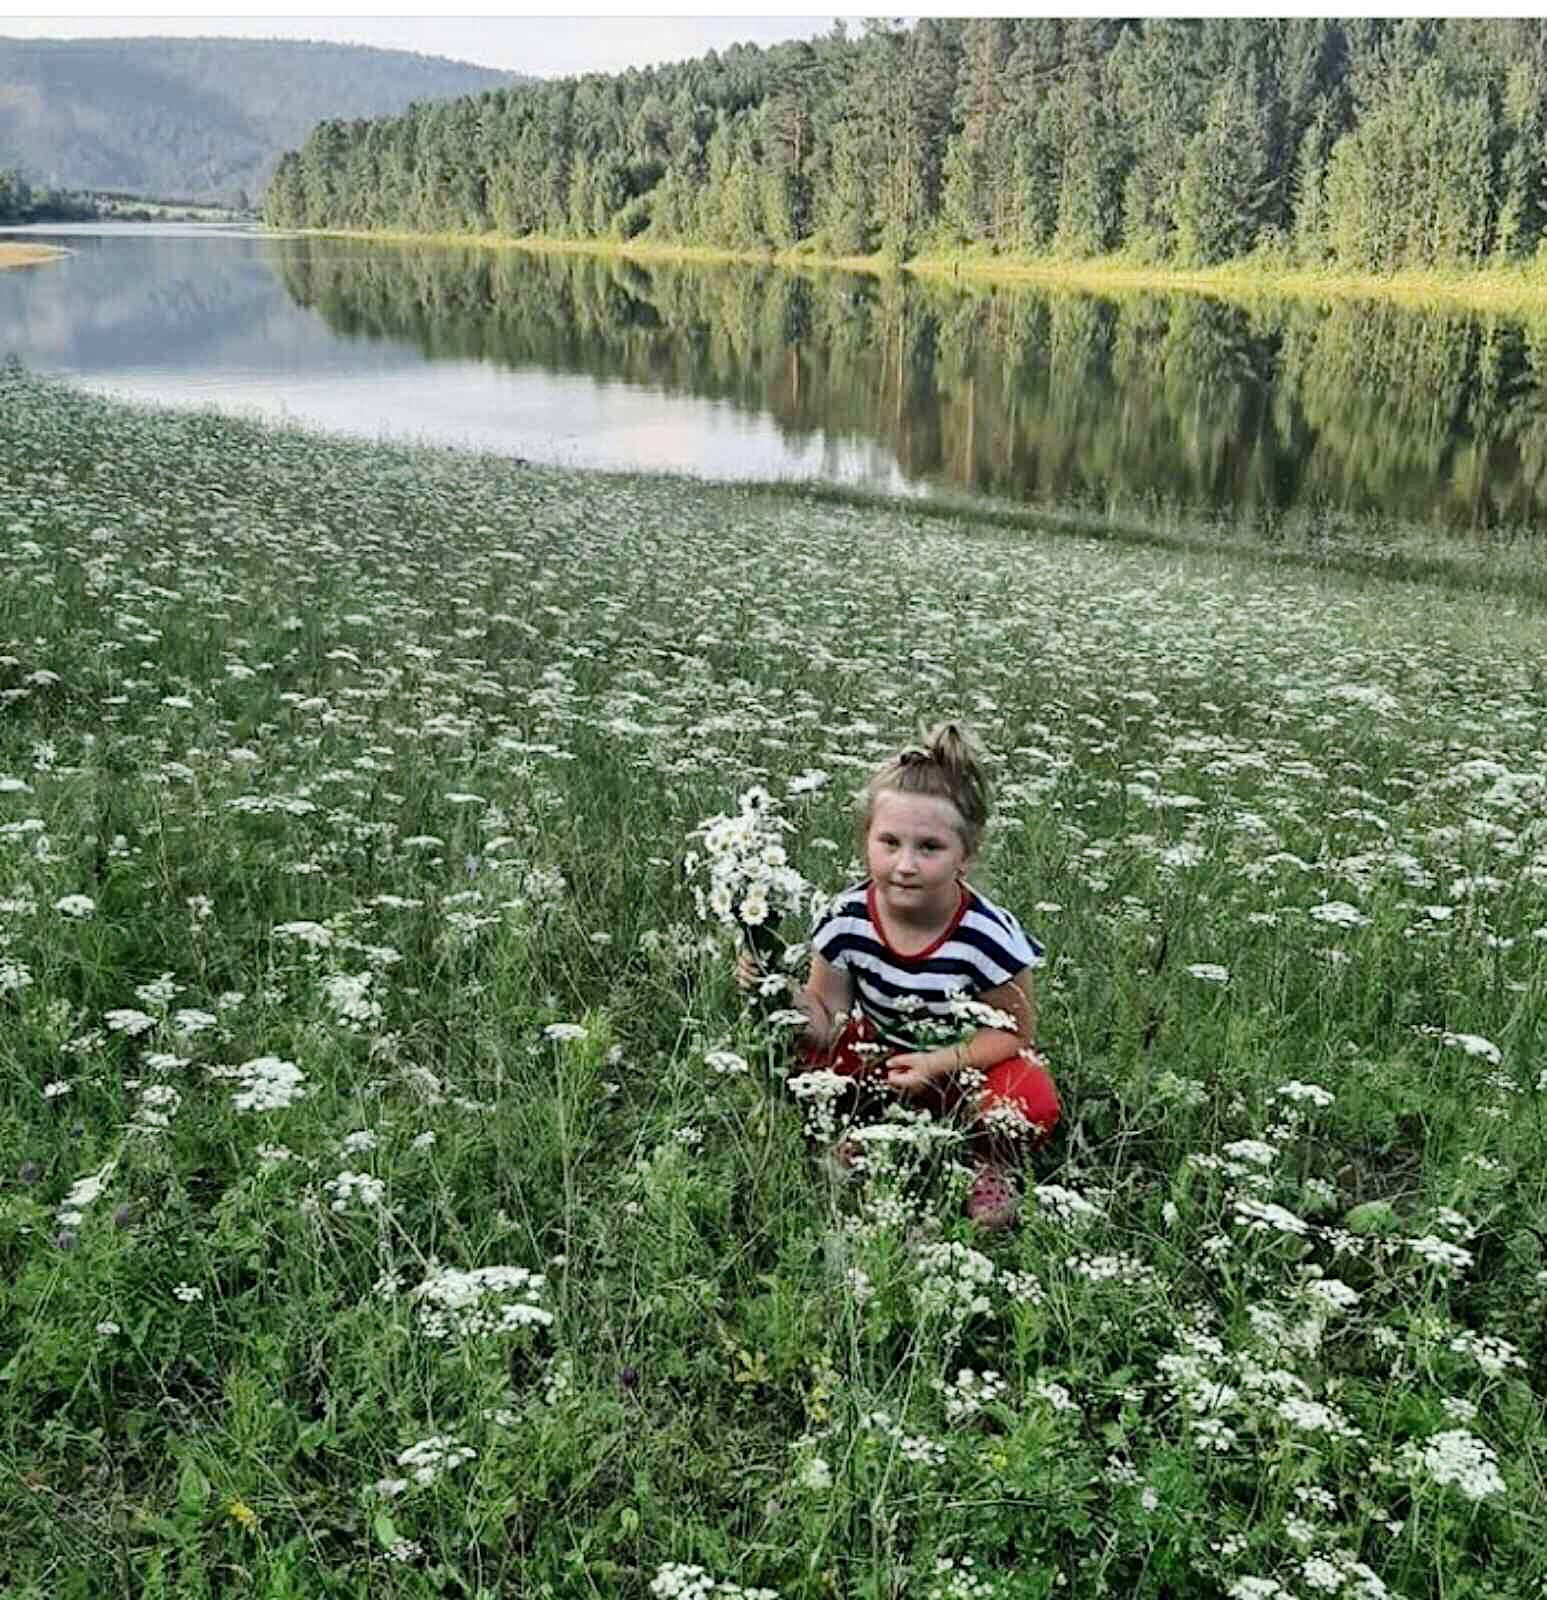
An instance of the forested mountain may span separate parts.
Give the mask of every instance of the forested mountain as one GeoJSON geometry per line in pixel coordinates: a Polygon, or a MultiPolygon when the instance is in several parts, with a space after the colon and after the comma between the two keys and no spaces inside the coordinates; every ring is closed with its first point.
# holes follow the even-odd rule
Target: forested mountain
{"type": "Polygon", "coordinates": [[[151,196],[233,203],[260,194],[282,149],[303,139],[308,129],[323,115],[368,116],[400,112],[412,101],[462,95],[511,82],[511,75],[468,64],[405,52],[320,43],[223,39],[0,40],[0,169],[18,169],[34,187],[127,191],[151,196]]]}
{"type": "Polygon", "coordinates": [[[798,246],[833,255],[963,248],[1086,256],[1120,249],[1141,260],[1210,263],[1260,250],[1372,271],[1532,256],[1547,228],[1547,22],[1470,19],[1024,19],[924,20],[908,29],[868,19],[863,36],[733,49],[680,65],[500,90],[382,120],[327,119],[281,161],[264,202],[271,224],[686,241],[749,250],[798,246]]]}

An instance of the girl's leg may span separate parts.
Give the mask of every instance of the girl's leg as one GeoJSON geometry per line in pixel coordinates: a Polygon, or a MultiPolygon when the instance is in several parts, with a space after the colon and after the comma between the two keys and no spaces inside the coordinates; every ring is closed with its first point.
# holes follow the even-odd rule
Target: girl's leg
{"type": "Polygon", "coordinates": [[[980,1140],[989,1159],[1009,1160],[1043,1145],[1051,1135],[1061,1115],[1060,1101],[1044,1058],[1034,1052],[1026,1051],[989,1069],[979,1100],[975,1128],[975,1142],[980,1140]]]}
{"type": "Polygon", "coordinates": [[[981,1089],[971,1094],[949,1079],[930,1094],[913,1101],[939,1114],[971,1112],[970,1141],[975,1158],[1009,1164],[1046,1142],[1059,1120],[1061,1107],[1045,1059],[1029,1050],[989,1068],[981,1089]]]}
{"type": "Polygon", "coordinates": [[[878,1111],[885,1098],[884,1090],[877,1087],[885,1052],[876,1049],[874,1031],[866,1020],[850,1018],[831,1045],[825,1049],[806,1044],[797,1046],[796,1057],[799,1070],[829,1070],[850,1081],[850,1088],[833,1106],[834,1115],[851,1120],[878,1111]]]}
{"type": "Polygon", "coordinates": [[[991,1068],[977,1100],[970,1141],[979,1165],[966,1199],[967,1217],[990,1232],[1012,1227],[1019,1216],[1020,1204],[1012,1176],[1013,1168],[1049,1137],[1061,1113],[1056,1091],[1043,1059],[1029,1050],[991,1068]]]}

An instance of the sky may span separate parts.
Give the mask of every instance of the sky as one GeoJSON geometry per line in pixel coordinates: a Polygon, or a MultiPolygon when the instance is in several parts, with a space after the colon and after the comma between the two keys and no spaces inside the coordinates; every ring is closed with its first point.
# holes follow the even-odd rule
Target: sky
{"type": "MultiPolygon", "coordinates": [[[[837,19],[832,16],[741,16],[723,2],[712,15],[660,17],[609,14],[624,11],[627,0],[592,6],[599,15],[578,15],[582,7],[566,7],[567,15],[478,16],[454,0],[455,16],[314,16],[297,5],[294,15],[215,17],[200,13],[146,15],[129,12],[17,17],[0,14],[0,37],[50,38],[161,35],[312,39],[414,51],[539,76],[558,76],[589,71],[615,72],[625,68],[688,59],[741,41],[764,45],[826,33],[837,19]]],[[[858,13],[849,20],[857,30],[858,13]]]]}
{"type": "MultiPolygon", "coordinates": [[[[665,0],[677,14],[667,17],[637,14],[644,0],[577,0],[560,16],[539,14],[497,14],[481,15],[465,0],[453,0],[454,16],[310,15],[304,4],[291,4],[291,14],[213,17],[190,7],[149,15],[100,1],[91,13],[12,17],[0,14],[0,37],[50,38],[161,35],[309,39],[413,51],[536,76],[560,76],[590,71],[608,72],[692,58],[737,42],[765,45],[823,34],[831,30],[836,16],[750,14],[753,5],[765,12],[779,0],[749,0],[743,15],[730,0],[702,7],[704,15],[693,15],[665,0]]],[[[1278,0],[1266,9],[1247,0],[1191,0],[1180,10],[1162,0],[1129,0],[1120,8],[1108,0],[1053,0],[1034,9],[1065,16],[1084,14],[1284,15],[1326,11],[1316,0],[1278,0]]],[[[1011,15],[1033,11],[1027,0],[941,0],[927,10],[931,16],[1011,15]]],[[[862,6],[842,14],[853,32],[860,30],[863,15],[898,16],[885,5],[862,6]]],[[[1377,0],[1360,14],[1404,15],[1413,12],[1411,1],[1395,9],[1377,0]]],[[[1470,12],[1501,12],[1507,0],[1472,0],[1470,12]]]]}

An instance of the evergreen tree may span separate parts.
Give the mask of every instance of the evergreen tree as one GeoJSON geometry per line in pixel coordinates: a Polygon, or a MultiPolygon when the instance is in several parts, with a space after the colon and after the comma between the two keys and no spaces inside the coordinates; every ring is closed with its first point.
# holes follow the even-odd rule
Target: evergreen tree
{"type": "Polygon", "coordinates": [[[1178,153],[1186,150],[1203,125],[1207,86],[1198,70],[1198,22],[1154,18],[1142,31],[1125,35],[1114,50],[1113,67],[1117,85],[1117,103],[1133,156],[1122,193],[1122,242],[1125,249],[1145,260],[1161,260],[1175,253],[1183,169],[1178,153]]]}
{"type": "Polygon", "coordinates": [[[1325,187],[1328,159],[1333,142],[1331,115],[1327,105],[1322,104],[1302,137],[1296,159],[1292,183],[1291,240],[1298,259],[1310,264],[1321,264],[1330,254],[1329,221],[1325,187]]]}
{"type": "Polygon", "coordinates": [[[1006,118],[1008,82],[1007,65],[1012,47],[1011,24],[1002,18],[970,19],[963,24],[954,114],[961,133],[951,142],[950,167],[953,231],[970,239],[1000,244],[1006,231],[1004,223],[1012,208],[1010,185],[1013,152],[1006,118]]]}
{"type": "Polygon", "coordinates": [[[1341,139],[1331,152],[1326,183],[1330,247],[1338,262],[1368,270],[1391,271],[1403,267],[1473,265],[1486,254],[1494,240],[1490,211],[1492,117],[1486,96],[1450,80],[1442,63],[1434,58],[1393,79],[1389,90],[1363,114],[1354,132],[1341,139]]]}
{"type": "Polygon", "coordinates": [[[1195,264],[1210,264],[1249,254],[1276,195],[1271,157],[1256,68],[1249,63],[1233,71],[1211,95],[1203,127],[1189,140],[1177,201],[1177,250],[1182,259],[1195,264]]]}
{"type": "Polygon", "coordinates": [[[1127,160],[1119,114],[1108,96],[1101,60],[1087,50],[1073,57],[1060,83],[1044,102],[1037,131],[1046,141],[1058,174],[1057,207],[1052,245],[1061,254],[1079,256],[1097,255],[1114,247],[1120,238],[1121,198],[1127,160]]]}
{"type": "MultiPolygon", "coordinates": [[[[281,156],[263,196],[261,215],[266,227],[285,228],[301,225],[304,201],[300,177],[300,161],[297,152],[287,151],[281,156]]],[[[8,195],[14,196],[14,186],[20,176],[13,172],[0,172],[0,208],[6,207],[8,195]]],[[[0,215],[13,216],[18,214],[12,198],[13,210],[0,209],[0,215]]]]}
{"type": "Polygon", "coordinates": [[[1280,109],[1277,138],[1271,157],[1279,190],[1273,224],[1288,228],[1298,202],[1299,186],[1298,165],[1308,131],[1319,121],[1328,136],[1311,147],[1320,149],[1323,161],[1332,141],[1348,129],[1349,99],[1346,89],[1346,41],[1341,23],[1324,19],[1293,18],[1271,24],[1275,37],[1275,80],[1280,109]]]}
{"type": "Polygon", "coordinates": [[[766,165],[763,186],[766,227],[775,242],[785,246],[805,237],[811,227],[813,178],[816,150],[817,104],[826,74],[822,60],[810,43],[800,41],[786,48],[774,67],[774,89],[764,106],[762,120],[762,146],[766,165]]]}
{"type": "Polygon", "coordinates": [[[723,182],[716,197],[719,205],[718,241],[735,250],[756,250],[766,246],[759,181],[759,162],[752,135],[750,119],[742,113],[729,125],[729,161],[723,182]]]}
{"type": "Polygon", "coordinates": [[[1547,26],[1487,19],[1073,20],[978,18],[901,24],[871,20],[858,40],[843,31],[765,51],[746,45],[673,66],[567,79],[415,106],[390,120],[321,122],[276,168],[263,213],[274,224],[631,237],[637,234],[758,249],[812,240],[837,254],[883,251],[900,259],[930,243],[1086,255],[1122,247],[1147,258],[1222,261],[1288,236],[1303,257],[1384,270],[1403,264],[1465,264],[1532,254],[1547,232],[1547,26]]]}
{"type": "Polygon", "coordinates": [[[628,200],[627,171],[621,152],[610,149],[599,154],[592,165],[590,175],[589,214],[581,231],[591,237],[602,237],[616,231],[616,223],[628,200]]]}
{"type": "Polygon", "coordinates": [[[1544,108],[1547,104],[1547,63],[1543,46],[1545,30],[1539,20],[1525,26],[1520,42],[1523,48],[1504,74],[1496,129],[1498,186],[1496,217],[1491,247],[1494,255],[1504,259],[1534,253],[1547,228],[1547,128],[1544,124],[1544,108]]]}
{"type": "Polygon", "coordinates": [[[669,240],[695,238],[699,227],[698,206],[706,170],[705,148],[707,115],[695,104],[687,87],[683,85],[673,97],[667,143],[667,166],[655,191],[652,215],[652,233],[669,240]]]}
{"type": "Polygon", "coordinates": [[[957,132],[948,141],[942,168],[942,186],[937,228],[940,240],[948,246],[958,246],[975,242],[987,234],[984,203],[984,166],[980,152],[974,150],[964,133],[957,132]]]}
{"type": "MultiPolygon", "coordinates": [[[[1017,23],[1015,43],[1005,67],[1008,87],[1006,140],[1008,144],[1008,211],[1001,211],[1003,240],[1008,248],[1037,254],[1050,248],[1057,223],[1062,155],[1048,139],[1042,123],[1042,109],[1064,74],[1067,26],[1056,18],[1032,18],[1017,23]]],[[[1079,46],[1078,29],[1073,36],[1079,46]]]]}
{"type": "Polygon", "coordinates": [[[706,147],[704,181],[696,196],[696,220],[693,235],[703,241],[722,246],[728,243],[724,230],[725,214],[723,198],[728,188],[735,151],[730,119],[723,110],[717,116],[706,147]]]}
{"type": "Polygon", "coordinates": [[[592,194],[592,160],[582,149],[574,155],[570,168],[566,210],[563,219],[562,231],[565,236],[586,237],[590,231],[593,213],[592,194]]]}
{"type": "Polygon", "coordinates": [[[836,255],[865,254],[873,248],[874,241],[869,224],[870,194],[863,134],[854,120],[846,119],[835,124],[830,133],[826,155],[827,183],[819,199],[818,219],[826,247],[836,255]]]}
{"type": "Polygon", "coordinates": [[[304,226],[322,227],[336,225],[347,212],[343,202],[347,140],[344,125],[337,120],[331,119],[318,124],[302,147],[299,162],[300,192],[300,223],[304,226]]]}
{"type": "Polygon", "coordinates": [[[950,26],[925,18],[916,25],[907,41],[907,125],[912,182],[917,203],[910,224],[916,235],[931,229],[939,212],[947,142],[952,130],[952,100],[957,76],[958,46],[950,26]]]}

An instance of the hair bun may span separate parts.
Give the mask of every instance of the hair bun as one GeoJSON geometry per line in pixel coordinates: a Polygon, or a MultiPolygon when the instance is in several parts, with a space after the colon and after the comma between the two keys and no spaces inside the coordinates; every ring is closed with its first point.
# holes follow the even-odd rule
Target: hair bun
{"type": "Polygon", "coordinates": [[[960,724],[948,721],[937,724],[928,731],[925,742],[929,758],[956,770],[962,770],[981,763],[981,758],[970,736],[960,724]]]}

